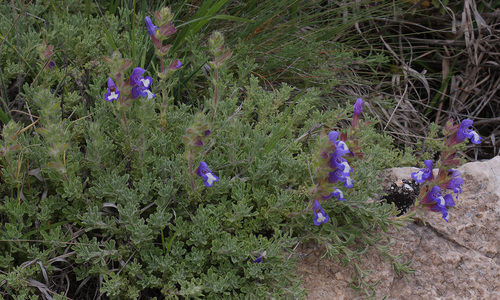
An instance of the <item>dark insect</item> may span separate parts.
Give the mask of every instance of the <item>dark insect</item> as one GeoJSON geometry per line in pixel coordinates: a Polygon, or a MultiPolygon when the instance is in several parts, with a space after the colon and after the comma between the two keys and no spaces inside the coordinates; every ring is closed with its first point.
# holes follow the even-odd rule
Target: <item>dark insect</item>
{"type": "Polygon", "coordinates": [[[408,212],[409,209],[414,205],[415,201],[419,194],[420,184],[416,183],[413,179],[409,180],[404,179],[396,182],[392,184],[390,188],[386,191],[388,195],[382,197],[381,201],[384,201],[389,204],[394,203],[396,208],[401,212],[396,216],[400,216],[408,212]]]}

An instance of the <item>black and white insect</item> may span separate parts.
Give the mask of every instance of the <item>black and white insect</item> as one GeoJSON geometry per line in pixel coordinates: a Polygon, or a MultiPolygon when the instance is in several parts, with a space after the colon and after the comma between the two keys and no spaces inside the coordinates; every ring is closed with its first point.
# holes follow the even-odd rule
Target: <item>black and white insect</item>
{"type": "Polygon", "coordinates": [[[384,201],[389,204],[394,203],[396,208],[400,211],[398,217],[408,212],[409,209],[414,205],[415,201],[418,196],[420,188],[420,184],[415,182],[413,179],[409,180],[403,179],[404,180],[399,180],[392,184],[390,188],[386,191],[387,195],[382,197],[381,201],[384,201]]]}

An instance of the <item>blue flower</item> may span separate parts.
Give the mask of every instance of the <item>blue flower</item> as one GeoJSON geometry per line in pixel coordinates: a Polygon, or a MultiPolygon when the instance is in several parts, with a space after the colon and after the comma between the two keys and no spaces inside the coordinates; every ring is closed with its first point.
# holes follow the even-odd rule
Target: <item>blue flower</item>
{"type": "Polygon", "coordinates": [[[339,149],[345,152],[342,154],[343,155],[350,152],[347,146],[343,141],[337,140],[339,133],[336,131],[331,131],[329,134],[329,140],[336,148],[337,151],[339,149]]]}
{"type": "Polygon", "coordinates": [[[145,17],[145,21],[149,35],[152,36],[156,35],[155,34],[155,30],[159,29],[159,27],[154,25],[149,17],[145,17]]]}
{"type": "Polygon", "coordinates": [[[433,186],[426,196],[421,202],[426,209],[442,213],[443,218],[448,222],[449,216],[448,209],[447,211],[447,206],[455,206],[455,201],[454,203],[453,198],[449,193],[444,196],[441,195],[441,189],[437,186],[433,186]]]}
{"type": "Polygon", "coordinates": [[[254,263],[262,263],[264,256],[265,258],[266,252],[265,250],[258,258],[254,260],[254,263]]]}
{"type": "Polygon", "coordinates": [[[411,174],[411,176],[417,183],[421,183],[425,181],[426,180],[430,180],[433,178],[432,167],[432,160],[427,160],[423,163],[425,164],[427,168],[420,169],[419,171],[415,173],[415,172],[411,174]]]}
{"type": "Polygon", "coordinates": [[[208,167],[208,166],[205,162],[201,161],[199,166],[196,171],[197,175],[203,178],[205,186],[209,187],[213,186],[214,182],[220,181],[219,180],[219,178],[211,172],[211,171],[208,167]]]}
{"type": "Polygon", "coordinates": [[[452,171],[451,179],[447,185],[446,186],[447,189],[449,189],[453,190],[454,193],[456,193],[456,197],[458,200],[458,196],[461,192],[462,193],[461,185],[464,184],[464,180],[462,178],[458,177],[461,173],[459,171],[455,170],[449,170],[452,171]]]}
{"type": "Polygon", "coordinates": [[[361,114],[362,110],[363,100],[360,98],[358,98],[354,107],[354,113],[355,117],[357,115],[359,116],[361,114]]]}
{"type": "Polygon", "coordinates": [[[335,188],[334,192],[331,193],[331,196],[337,197],[339,201],[345,201],[344,194],[340,189],[335,188]]]}
{"type": "Polygon", "coordinates": [[[313,221],[314,225],[318,226],[323,223],[325,223],[329,221],[329,216],[323,210],[318,200],[315,200],[313,208],[314,217],[313,221]]]}
{"type": "Polygon", "coordinates": [[[434,205],[429,207],[429,209],[433,211],[440,212],[442,215],[443,219],[447,222],[449,222],[449,213],[446,207],[441,207],[437,205],[434,205]]]}
{"type": "Polygon", "coordinates": [[[335,131],[331,131],[329,134],[329,141],[333,143],[332,144],[337,140],[339,133],[340,132],[335,131]]]}
{"type": "Polygon", "coordinates": [[[143,86],[136,86],[132,88],[132,99],[135,99],[139,97],[147,97],[149,100],[157,96],[143,86]]]}
{"type": "Polygon", "coordinates": [[[441,190],[442,189],[437,186],[433,186],[431,190],[428,194],[422,201],[423,204],[431,204],[436,203],[436,205],[440,207],[453,206],[455,205],[453,198],[449,193],[444,196],[441,195],[441,190]]]}
{"type": "Polygon", "coordinates": [[[133,71],[130,77],[130,84],[133,88],[132,89],[132,99],[135,99],[139,97],[146,97],[149,99],[156,97],[156,95],[151,92],[148,88],[152,85],[152,78],[148,76],[144,77],[142,75],[145,71],[144,69],[137,67],[133,71]]]}
{"type": "Polygon", "coordinates": [[[461,125],[456,134],[457,139],[457,143],[463,142],[466,138],[470,139],[472,143],[478,144],[480,143],[482,138],[474,131],[467,128],[473,124],[473,120],[467,119],[462,121],[461,125]]]}
{"type": "Polygon", "coordinates": [[[142,80],[143,79],[142,75],[145,71],[144,69],[137,67],[132,71],[132,73],[130,77],[130,85],[132,86],[143,85],[142,80]]]}
{"type": "Polygon", "coordinates": [[[108,89],[107,93],[104,94],[105,100],[111,102],[118,99],[120,95],[120,91],[117,90],[116,86],[111,78],[108,78],[108,83],[107,81],[108,89]]]}
{"type": "Polygon", "coordinates": [[[342,172],[345,176],[349,176],[350,174],[353,170],[348,163],[347,160],[341,157],[337,157],[335,160],[333,156],[331,162],[331,167],[342,171],[342,172]]]}

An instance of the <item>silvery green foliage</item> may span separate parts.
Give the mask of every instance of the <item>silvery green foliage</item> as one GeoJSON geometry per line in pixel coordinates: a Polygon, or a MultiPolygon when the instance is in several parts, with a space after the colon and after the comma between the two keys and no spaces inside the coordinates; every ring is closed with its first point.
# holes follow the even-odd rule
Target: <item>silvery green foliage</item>
{"type": "MultiPolygon", "coordinates": [[[[314,240],[326,245],[328,256],[355,263],[380,237],[371,233],[378,228],[385,229],[395,223],[387,218],[395,213],[392,207],[380,205],[368,199],[381,191],[377,173],[402,156],[390,148],[391,140],[376,133],[368,123],[356,133],[356,145],[362,148],[365,156],[351,164],[356,185],[345,193],[346,202],[330,201],[322,204],[330,219],[319,227],[313,225],[309,190],[313,184],[310,171],[321,128],[341,129],[352,109],[344,106],[323,108],[319,89],[298,89],[286,84],[268,91],[243,67],[253,65],[252,59],[241,58],[240,70],[228,68],[232,59],[225,61],[226,68],[219,73],[217,83],[220,87],[217,105],[210,114],[204,108],[212,106],[214,90],[194,88],[188,92],[203,99],[189,104],[172,101],[173,90],[157,88],[158,98],[140,97],[122,107],[104,100],[108,75],[101,58],[110,54],[102,42],[105,34],[95,28],[101,23],[91,19],[86,23],[76,15],[67,19],[57,18],[49,35],[50,45],[65,45],[71,59],[85,61],[82,56],[87,52],[100,61],[67,71],[71,76],[66,85],[59,85],[66,73],[61,67],[64,61],[58,57],[55,68],[34,70],[32,76],[43,70],[40,82],[23,85],[23,96],[30,109],[28,116],[4,125],[0,142],[1,184],[0,280],[5,291],[14,295],[35,297],[39,291],[32,283],[36,280],[53,292],[62,294],[68,287],[74,294],[81,283],[80,293],[87,293],[89,287],[98,288],[104,296],[130,298],[235,298],[303,298],[305,293],[294,276],[295,257],[288,255],[299,242],[314,240]],[[210,134],[204,136],[192,158],[183,138],[189,128],[196,128],[191,143],[204,132],[208,119],[210,134]],[[207,161],[210,173],[219,180],[207,185],[189,164],[190,158],[195,166],[207,161]],[[76,43],[69,46],[71,32],[83,33],[76,43]]],[[[377,248],[392,260],[397,271],[408,272],[408,265],[402,264],[383,247],[377,248]]],[[[131,46],[122,33],[116,33],[114,41],[120,50],[131,46]]],[[[360,270],[355,284],[370,290],[360,270]]],[[[110,28],[119,28],[115,17],[106,16],[110,28]]],[[[28,58],[40,63],[40,57],[33,55],[28,58]]],[[[66,295],[76,299],[84,294],[66,295]]],[[[9,70],[7,80],[15,80],[9,70]]],[[[154,67],[148,70],[153,77],[154,67]]],[[[144,44],[149,37],[146,30],[144,44]]]]}

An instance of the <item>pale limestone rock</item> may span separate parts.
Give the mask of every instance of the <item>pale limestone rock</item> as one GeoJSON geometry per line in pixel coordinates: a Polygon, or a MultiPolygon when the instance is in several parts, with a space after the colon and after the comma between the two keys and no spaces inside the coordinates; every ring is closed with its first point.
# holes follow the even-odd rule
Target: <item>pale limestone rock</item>
{"type": "MultiPolygon", "coordinates": [[[[412,259],[417,270],[414,274],[409,275],[409,282],[403,277],[397,276],[389,263],[381,258],[375,250],[362,259],[362,268],[374,270],[368,281],[382,280],[376,288],[378,300],[385,296],[389,299],[500,299],[500,156],[488,161],[469,163],[458,168],[465,183],[462,188],[463,192],[456,201],[456,206],[449,209],[451,222],[446,223],[439,213],[425,211],[421,217],[426,221],[426,227],[420,218],[414,223],[410,223],[399,231],[392,229],[387,233],[394,243],[392,247],[394,254],[404,253],[406,259],[412,259]]],[[[325,252],[324,248],[312,245],[304,245],[300,250],[303,255],[298,266],[298,272],[304,279],[304,287],[310,290],[308,299],[365,299],[364,295],[355,293],[349,286],[353,271],[351,267],[345,268],[339,262],[321,258],[325,252]]],[[[386,182],[387,186],[399,179],[409,179],[411,172],[415,172],[419,168],[398,168],[389,170],[386,182]]]]}

